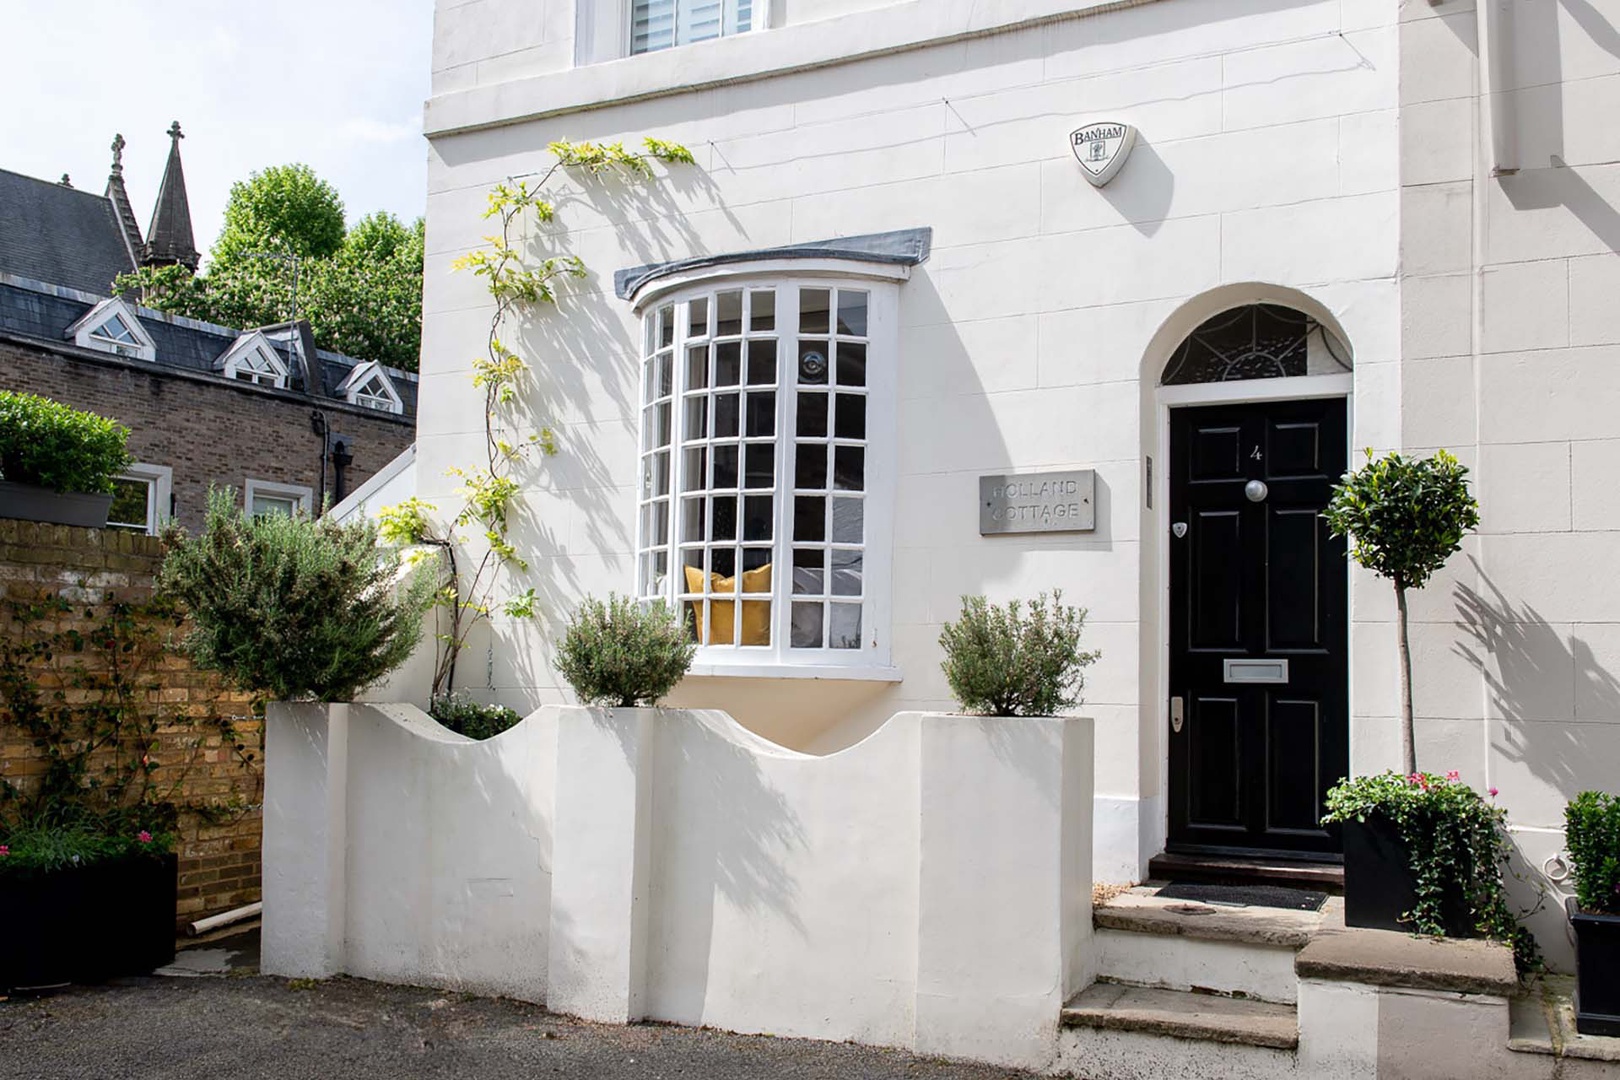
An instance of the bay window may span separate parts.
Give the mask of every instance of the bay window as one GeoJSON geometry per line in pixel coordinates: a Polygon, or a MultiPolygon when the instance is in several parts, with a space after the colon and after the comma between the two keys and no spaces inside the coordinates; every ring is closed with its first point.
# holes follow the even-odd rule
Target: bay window
{"type": "Polygon", "coordinates": [[[893,286],[884,281],[807,279],[737,279],[663,296],[644,310],[638,520],[638,596],[666,600],[677,607],[700,646],[699,664],[723,668],[755,664],[853,668],[888,665],[888,576],[894,416],[893,286]]]}

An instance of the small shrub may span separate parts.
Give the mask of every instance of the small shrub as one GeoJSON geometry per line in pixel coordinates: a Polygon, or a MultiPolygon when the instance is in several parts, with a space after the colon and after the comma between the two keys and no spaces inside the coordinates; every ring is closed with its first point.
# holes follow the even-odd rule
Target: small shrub
{"type": "Polygon", "coordinates": [[[691,664],[696,646],[683,622],[661,601],[645,607],[628,597],[611,594],[606,604],[591,597],[582,602],[570,621],[560,647],[556,666],[582,701],[591,704],[624,707],[655,704],[679,683],[691,664]]]}
{"type": "Polygon", "coordinates": [[[430,703],[429,714],[446,728],[472,739],[485,740],[503,732],[520,722],[521,717],[515,710],[496,704],[484,704],[464,695],[452,693],[434,696],[430,703]]]}
{"type": "Polygon", "coordinates": [[[953,694],[966,712],[1000,716],[1049,716],[1058,714],[1080,703],[1084,684],[1084,669],[1100,657],[1100,652],[1079,650],[1086,614],[1083,608],[1062,606],[1060,591],[1029,602],[1027,616],[1017,599],[1004,606],[991,604],[982,596],[964,596],[959,620],[945,626],[939,640],[946,654],[942,667],[953,694]]]}
{"type": "Polygon", "coordinates": [[[113,491],[113,478],[133,461],[125,446],[130,430],[115,421],[32,394],[0,391],[0,479],[65,492],[104,493],[113,491]]]}
{"type": "Polygon", "coordinates": [[[175,526],[164,534],[170,548],[160,573],[159,588],[188,608],[194,627],[184,642],[186,650],[201,667],[218,671],[241,689],[283,700],[346,701],[405,661],[419,640],[423,615],[432,598],[433,581],[425,575],[412,572],[401,581],[400,551],[378,544],[374,525],[279,515],[249,516],[236,506],[233,491],[210,491],[205,530],[194,539],[175,526]]]}
{"type": "Polygon", "coordinates": [[[31,823],[0,831],[0,875],[30,872],[50,872],[138,855],[162,855],[174,849],[173,834],[138,831],[112,834],[80,825],[37,824],[31,823]]]}
{"type": "Polygon", "coordinates": [[[1570,802],[1566,810],[1566,844],[1571,856],[1578,904],[1584,913],[1620,915],[1620,796],[1586,790],[1570,802]]]}
{"type": "Polygon", "coordinates": [[[1342,780],[1328,791],[1323,824],[1383,817],[1393,824],[1407,848],[1416,885],[1417,907],[1401,916],[1419,933],[1441,936],[1445,933],[1444,909],[1447,896],[1461,898],[1477,933],[1512,944],[1520,969],[1531,967],[1539,958],[1535,940],[1511,913],[1501,877],[1513,850],[1506,831],[1506,812],[1462,782],[1455,771],[1442,776],[1424,773],[1402,774],[1390,772],[1342,780]]]}

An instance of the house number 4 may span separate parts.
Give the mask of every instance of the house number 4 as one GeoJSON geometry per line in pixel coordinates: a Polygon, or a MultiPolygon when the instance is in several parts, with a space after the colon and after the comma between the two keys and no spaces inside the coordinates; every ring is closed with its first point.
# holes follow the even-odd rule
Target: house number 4
{"type": "Polygon", "coordinates": [[[1252,460],[1260,461],[1262,458],[1261,450],[1257,443],[1254,447],[1250,455],[1249,455],[1252,460]]]}

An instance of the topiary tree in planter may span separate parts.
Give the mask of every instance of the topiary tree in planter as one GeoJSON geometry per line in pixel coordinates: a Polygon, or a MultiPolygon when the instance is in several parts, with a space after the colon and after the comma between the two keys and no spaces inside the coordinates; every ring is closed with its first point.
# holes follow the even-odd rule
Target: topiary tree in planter
{"type": "Polygon", "coordinates": [[[1395,452],[1374,460],[1371,449],[1367,449],[1368,464],[1342,478],[1323,515],[1333,536],[1350,539],[1349,556],[1362,566],[1393,582],[1397,604],[1401,685],[1403,774],[1417,773],[1407,601],[1408,589],[1421,589],[1459,548],[1461,539],[1479,524],[1478,506],[1469,489],[1466,468],[1444,449],[1425,459],[1408,459],[1395,452]]]}
{"type": "Polygon", "coordinates": [[[584,703],[614,707],[654,706],[680,682],[690,666],[697,647],[687,627],[661,600],[645,607],[628,597],[610,593],[607,603],[587,597],[574,612],[559,648],[556,667],[584,703]]]}
{"type": "Polygon", "coordinates": [[[252,516],[237,507],[232,490],[211,490],[204,532],[192,538],[176,525],[164,533],[169,549],[159,577],[159,589],[185,606],[194,625],[183,646],[199,666],[219,672],[240,688],[279,700],[347,701],[404,662],[419,641],[423,616],[432,599],[434,583],[427,574],[403,571],[400,550],[377,544],[376,526],[366,521],[347,523],[285,515],[252,516]]]}
{"type": "Polygon", "coordinates": [[[960,619],[945,626],[939,639],[946,656],[942,668],[953,693],[965,712],[996,716],[1053,716],[1079,704],[1084,685],[1084,669],[1100,657],[1100,651],[1082,651],[1079,646],[1087,611],[1061,604],[1061,591],[1043,593],[1028,604],[1027,615],[1018,599],[1004,606],[989,603],[984,596],[963,596],[960,619]]]}
{"type": "Polygon", "coordinates": [[[1575,885],[1575,896],[1568,899],[1566,909],[1574,934],[1576,953],[1576,1027],[1580,1034],[1620,1037],[1620,796],[1587,790],[1571,801],[1566,808],[1566,839],[1575,885]]]}

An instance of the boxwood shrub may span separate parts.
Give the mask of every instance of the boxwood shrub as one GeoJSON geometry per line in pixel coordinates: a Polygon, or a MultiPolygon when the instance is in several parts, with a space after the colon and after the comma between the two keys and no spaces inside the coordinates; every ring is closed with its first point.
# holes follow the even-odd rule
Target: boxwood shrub
{"type": "Polygon", "coordinates": [[[113,479],[133,460],[125,446],[130,430],[113,420],[36,395],[0,390],[0,480],[47,488],[60,492],[106,493],[113,491],[113,479]]]}
{"type": "Polygon", "coordinates": [[[1566,811],[1566,844],[1571,856],[1578,903],[1584,913],[1620,915],[1620,796],[1586,790],[1570,802],[1566,811]]]}

